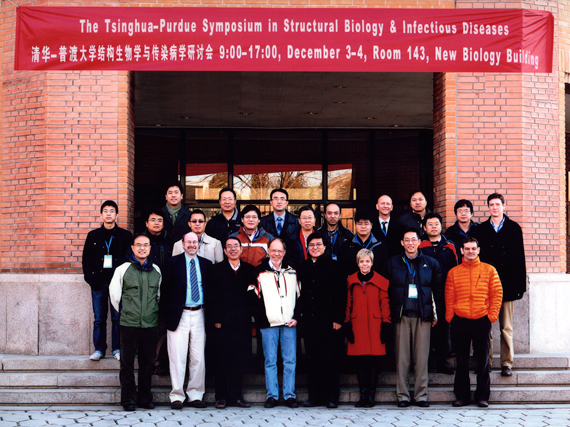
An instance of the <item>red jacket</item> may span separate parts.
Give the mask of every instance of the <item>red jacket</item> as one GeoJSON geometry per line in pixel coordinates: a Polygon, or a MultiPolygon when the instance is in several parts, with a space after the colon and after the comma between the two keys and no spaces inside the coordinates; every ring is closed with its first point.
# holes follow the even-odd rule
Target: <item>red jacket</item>
{"type": "Polygon", "coordinates": [[[356,272],[347,279],[348,295],[345,322],[351,321],[355,339],[354,344],[348,343],[347,355],[386,355],[385,345],[381,343],[380,339],[381,323],[384,322],[390,323],[391,321],[388,292],[389,281],[374,271],[373,276],[364,286],[360,281],[356,272]]]}

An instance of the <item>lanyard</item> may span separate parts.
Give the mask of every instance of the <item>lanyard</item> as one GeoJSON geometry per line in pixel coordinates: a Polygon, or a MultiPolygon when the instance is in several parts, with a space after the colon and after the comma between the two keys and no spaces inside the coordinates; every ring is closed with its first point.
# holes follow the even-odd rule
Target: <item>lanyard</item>
{"type": "Polygon", "coordinates": [[[336,230],[334,241],[332,241],[332,245],[331,245],[333,248],[337,240],[339,234],[339,230],[337,228],[337,232],[336,230]]]}
{"type": "MultiPolygon", "coordinates": [[[[365,247],[363,244],[359,245],[365,249],[368,249],[369,247],[372,243],[372,238],[370,238],[369,242],[365,247]]],[[[359,239],[360,238],[357,238],[357,243],[359,239]]]]}
{"type": "Polygon", "coordinates": [[[404,260],[407,266],[409,273],[410,274],[412,279],[414,279],[416,275],[416,271],[414,268],[413,273],[407,258],[408,257],[404,256],[404,260]]]}
{"type": "Polygon", "coordinates": [[[107,255],[109,255],[111,245],[112,243],[113,237],[112,235],[108,243],[105,240],[105,244],[107,248],[107,255]]]}

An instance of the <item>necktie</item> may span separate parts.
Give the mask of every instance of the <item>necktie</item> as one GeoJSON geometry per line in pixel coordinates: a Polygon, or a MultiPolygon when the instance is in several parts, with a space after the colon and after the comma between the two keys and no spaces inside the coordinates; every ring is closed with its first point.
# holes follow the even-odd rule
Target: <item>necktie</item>
{"type": "Polygon", "coordinates": [[[277,219],[277,234],[280,235],[282,230],[282,224],[283,218],[279,217],[277,219]]]}
{"type": "Polygon", "coordinates": [[[190,276],[191,292],[191,297],[193,302],[198,302],[200,297],[197,275],[196,270],[195,260],[196,259],[192,258],[189,263],[190,276]]]}
{"type": "Polygon", "coordinates": [[[383,221],[382,224],[382,230],[385,235],[387,234],[386,226],[387,222],[388,221],[383,221]]]}

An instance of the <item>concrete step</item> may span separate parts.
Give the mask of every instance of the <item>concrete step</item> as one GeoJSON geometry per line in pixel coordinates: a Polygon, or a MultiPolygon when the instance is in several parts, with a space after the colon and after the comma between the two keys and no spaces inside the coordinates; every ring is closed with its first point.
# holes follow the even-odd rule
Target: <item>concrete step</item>
{"type": "MultiPolygon", "coordinates": [[[[53,388],[109,388],[120,387],[118,372],[49,372],[41,373],[5,372],[0,377],[0,388],[15,388],[19,389],[28,388],[46,389],[53,388]]],[[[491,385],[539,387],[557,385],[562,386],[570,386],[570,371],[551,371],[541,370],[537,371],[519,370],[514,372],[512,377],[502,377],[499,371],[491,372],[491,385]]],[[[450,375],[434,373],[429,375],[429,387],[438,387],[453,386],[454,375],[450,375]]],[[[265,388],[265,379],[263,374],[244,375],[244,388],[265,388]]],[[[379,387],[395,387],[396,379],[396,374],[392,372],[382,372],[379,377],[379,387]]],[[[357,388],[356,374],[341,374],[340,379],[341,388],[357,388]]],[[[170,376],[159,376],[153,375],[152,380],[153,387],[160,388],[171,388],[170,376]]],[[[307,383],[306,375],[296,375],[296,384],[298,388],[305,388],[307,383]]],[[[209,388],[214,388],[214,378],[208,376],[206,383],[209,388]]],[[[476,384],[476,375],[472,373],[470,377],[472,384],[476,384]]],[[[413,375],[410,375],[410,381],[413,381],[413,375]]]]}
{"type": "MultiPolygon", "coordinates": [[[[111,389],[93,389],[89,390],[67,389],[52,390],[48,389],[8,389],[0,390],[0,405],[120,405],[120,389],[113,388],[111,389]]],[[[490,403],[567,403],[570,399],[570,387],[545,387],[541,388],[531,387],[499,387],[491,388],[490,403]]],[[[441,388],[429,388],[429,401],[433,403],[451,403],[455,398],[451,387],[443,387],[441,388]]],[[[395,388],[378,388],[375,399],[377,403],[396,404],[395,388]]],[[[251,403],[260,404],[266,400],[266,389],[250,389],[244,392],[244,398],[251,403]]],[[[355,388],[341,390],[340,402],[346,404],[353,404],[359,399],[359,391],[355,388]]],[[[153,393],[155,404],[169,405],[169,390],[161,389],[154,389],[153,393]]],[[[298,391],[296,400],[303,401],[309,396],[306,391],[298,391]]],[[[210,403],[214,403],[214,394],[209,390],[205,396],[205,400],[210,403]]]]}

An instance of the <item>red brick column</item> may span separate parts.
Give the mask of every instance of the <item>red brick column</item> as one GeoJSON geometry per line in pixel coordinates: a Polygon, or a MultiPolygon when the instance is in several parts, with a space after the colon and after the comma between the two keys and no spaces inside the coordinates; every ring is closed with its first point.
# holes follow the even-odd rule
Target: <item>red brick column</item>
{"type": "MultiPolygon", "coordinates": [[[[456,200],[466,198],[474,201],[477,220],[485,220],[488,215],[486,196],[496,191],[506,196],[506,213],[523,226],[528,272],[566,272],[565,230],[565,164],[563,79],[558,70],[558,4],[530,1],[520,3],[508,3],[509,7],[531,8],[551,11],[555,17],[554,69],[551,74],[516,74],[460,73],[435,76],[434,105],[434,173],[436,209],[446,212],[447,226],[454,220],[452,208],[456,200]]],[[[479,2],[457,0],[457,8],[505,8],[507,3],[501,1],[479,2]]]]}
{"type": "MultiPolygon", "coordinates": [[[[0,179],[0,272],[5,273],[81,273],[81,253],[85,236],[89,230],[99,226],[99,205],[106,199],[115,199],[119,206],[119,222],[122,227],[132,228],[134,172],[134,133],[132,103],[131,77],[129,72],[61,72],[14,72],[15,7],[10,2],[2,2],[3,19],[1,48],[3,53],[1,118],[3,131],[1,136],[0,179]]],[[[26,6],[47,4],[45,2],[26,2],[26,6]]],[[[80,2],[83,6],[92,6],[96,4],[80,2]]]]}

